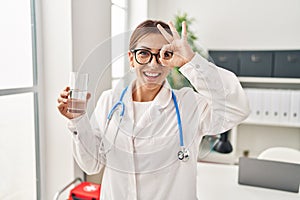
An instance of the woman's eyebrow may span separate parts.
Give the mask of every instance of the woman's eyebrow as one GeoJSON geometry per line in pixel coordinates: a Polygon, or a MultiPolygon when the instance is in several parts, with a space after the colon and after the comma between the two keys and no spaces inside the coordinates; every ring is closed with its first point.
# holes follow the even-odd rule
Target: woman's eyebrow
{"type": "Polygon", "coordinates": [[[137,49],[145,49],[151,51],[152,50],[156,50],[160,51],[162,49],[153,49],[149,47],[145,46],[139,46],[141,47],[137,47],[137,49]]]}

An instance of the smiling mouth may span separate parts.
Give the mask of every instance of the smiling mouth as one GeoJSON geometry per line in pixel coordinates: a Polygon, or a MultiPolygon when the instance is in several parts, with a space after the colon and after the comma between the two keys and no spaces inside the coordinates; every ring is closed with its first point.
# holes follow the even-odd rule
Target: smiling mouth
{"type": "Polygon", "coordinates": [[[149,72],[143,72],[144,75],[149,78],[156,78],[160,76],[161,74],[162,73],[157,73],[151,72],[153,73],[149,72]]]}

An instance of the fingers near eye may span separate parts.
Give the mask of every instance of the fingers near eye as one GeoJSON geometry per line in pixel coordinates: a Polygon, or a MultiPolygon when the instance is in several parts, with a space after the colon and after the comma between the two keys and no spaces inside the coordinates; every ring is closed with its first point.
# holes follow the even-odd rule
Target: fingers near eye
{"type": "Polygon", "coordinates": [[[157,26],[157,27],[161,33],[170,44],[173,40],[172,34],[171,36],[159,23],[157,26]]]}
{"type": "Polygon", "coordinates": [[[169,21],[168,24],[170,28],[171,32],[172,30],[173,38],[176,39],[180,39],[180,36],[178,32],[177,31],[177,30],[171,21],[169,21]]]}
{"type": "Polygon", "coordinates": [[[187,40],[187,36],[186,23],[184,20],[182,23],[182,38],[185,40],[187,40]]]}

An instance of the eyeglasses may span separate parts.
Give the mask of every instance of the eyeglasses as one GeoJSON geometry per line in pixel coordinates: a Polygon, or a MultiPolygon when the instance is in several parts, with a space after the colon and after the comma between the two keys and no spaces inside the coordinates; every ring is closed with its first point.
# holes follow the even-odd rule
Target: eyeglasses
{"type": "MultiPolygon", "coordinates": [[[[150,63],[152,60],[153,56],[155,56],[157,64],[161,64],[159,60],[160,56],[160,52],[159,52],[155,54],[150,51],[146,49],[135,49],[130,51],[134,53],[136,62],[142,65],[144,65],[150,63]]],[[[166,51],[164,54],[164,58],[162,59],[168,60],[172,58],[173,54],[173,52],[166,51]]]]}

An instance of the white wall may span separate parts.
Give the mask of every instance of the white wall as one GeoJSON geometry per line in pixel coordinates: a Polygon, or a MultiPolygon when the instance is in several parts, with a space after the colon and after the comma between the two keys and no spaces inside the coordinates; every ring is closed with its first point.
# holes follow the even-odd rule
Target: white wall
{"type": "Polygon", "coordinates": [[[143,21],[147,19],[148,15],[148,10],[147,8],[148,0],[128,0],[129,13],[128,14],[128,24],[129,30],[134,30],[136,26],[142,22],[143,21]]]}
{"type": "Polygon", "coordinates": [[[232,49],[236,50],[245,49],[298,49],[300,48],[300,0],[288,0],[284,1],[280,0],[225,0],[192,0],[182,1],[166,0],[162,1],[158,0],[150,0],[148,3],[148,12],[150,18],[157,18],[165,20],[173,20],[175,14],[180,13],[187,12],[189,16],[195,18],[193,27],[199,38],[200,43],[205,47],[211,49],[232,49]]]}
{"type": "MultiPolygon", "coordinates": [[[[41,108],[41,156],[42,164],[41,168],[42,174],[42,199],[48,200],[53,199],[54,194],[65,186],[77,176],[81,174],[76,167],[72,155],[72,141],[71,134],[67,129],[67,120],[58,113],[57,106],[57,99],[60,92],[68,83],[68,76],[70,71],[77,70],[79,66],[87,55],[95,46],[108,38],[110,34],[110,0],[101,1],[97,0],[69,0],[65,1],[57,0],[37,0],[38,14],[38,53],[40,81],[42,85],[41,108]]],[[[104,81],[110,85],[110,78],[104,81]]],[[[110,57],[104,54],[105,59],[110,57]]]]}
{"type": "MultiPolygon", "coordinates": [[[[91,114],[100,94],[105,90],[111,87],[111,47],[111,43],[110,39],[111,35],[111,0],[74,0],[72,3],[72,40],[73,64],[72,71],[80,71],[89,73],[89,92],[93,95],[89,102],[88,110],[91,114]]],[[[91,176],[87,176],[87,181],[98,183],[102,181],[102,174],[101,173],[91,176]]],[[[75,162],[75,176],[79,177],[82,172],[75,162]]]]}
{"type": "Polygon", "coordinates": [[[38,1],[40,7],[38,11],[40,15],[38,27],[39,28],[38,37],[38,42],[39,48],[38,50],[39,68],[43,73],[39,80],[42,85],[42,97],[43,101],[40,110],[41,119],[43,117],[41,132],[41,143],[42,175],[42,186],[43,190],[42,199],[51,200],[55,193],[73,179],[73,164],[70,135],[66,128],[66,121],[59,113],[57,109],[57,99],[60,92],[67,83],[68,79],[68,74],[72,67],[71,30],[71,1],[48,0],[46,1],[38,1]]]}
{"type": "Polygon", "coordinates": [[[111,88],[111,19],[111,0],[84,0],[86,1],[78,0],[74,0],[72,3],[72,38],[73,66],[73,71],[80,71],[89,73],[89,90],[92,94],[92,98],[90,101],[90,105],[89,110],[92,111],[101,92],[106,89],[111,88]]]}

